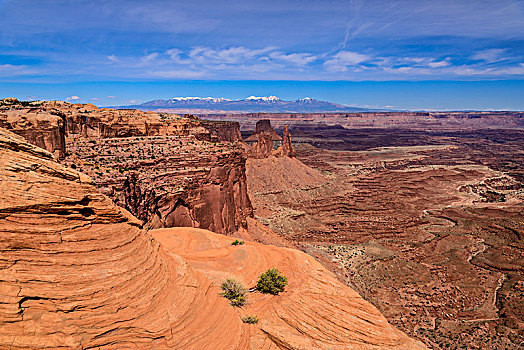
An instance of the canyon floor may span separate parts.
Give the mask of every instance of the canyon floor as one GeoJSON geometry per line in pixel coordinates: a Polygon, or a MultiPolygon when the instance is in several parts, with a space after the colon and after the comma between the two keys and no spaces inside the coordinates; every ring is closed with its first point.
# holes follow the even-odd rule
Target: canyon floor
{"type": "Polygon", "coordinates": [[[291,132],[299,161],[287,158],[249,159],[246,166],[249,190],[256,218],[331,268],[339,278],[378,308],[392,324],[435,349],[518,349],[524,345],[524,256],[523,252],[524,214],[524,132],[519,130],[465,130],[427,131],[396,128],[347,129],[332,125],[294,125],[291,132]]]}

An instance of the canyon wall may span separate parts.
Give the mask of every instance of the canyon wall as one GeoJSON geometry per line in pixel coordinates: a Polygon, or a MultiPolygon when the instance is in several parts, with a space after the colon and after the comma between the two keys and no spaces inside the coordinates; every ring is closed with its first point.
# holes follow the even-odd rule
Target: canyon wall
{"type": "Polygon", "coordinates": [[[252,208],[247,194],[245,175],[245,157],[243,148],[235,143],[241,140],[238,122],[205,122],[191,115],[182,116],[132,110],[101,109],[91,104],[75,104],[59,101],[20,102],[15,99],[1,100],[0,109],[0,125],[24,137],[32,143],[52,152],[66,164],[88,173],[108,196],[142,220],[146,227],[188,226],[209,229],[219,233],[230,234],[246,226],[246,218],[252,216],[252,208]]]}
{"type": "Polygon", "coordinates": [[[63,161],[68,166],[77,168],[91,176],[101,191],[142,220],[146,227],[155,228],[181,226],[205,228],[219,233],[230,234],[246,226],[246,218],[252,216],[252,208],[247,192],[245,172],[245,154],[239,145],[231,143],[218,144],[198,140],[193,137],[166,136],[168,137],[144,137],[109,139],[71,139],[68,148],[72,154],[63,161]]]}

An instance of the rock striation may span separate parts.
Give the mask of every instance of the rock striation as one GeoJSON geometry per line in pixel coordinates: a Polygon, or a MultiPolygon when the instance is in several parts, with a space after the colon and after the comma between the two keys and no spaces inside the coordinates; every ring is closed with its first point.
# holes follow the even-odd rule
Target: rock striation
{"type": "Polygon", "coordinates": [[[272,267],[277,267],[290,281],[284,292],[276,296],[258,293],[249,293],[247,304],[239,311],[242,316],[255,315],[260,319],[259,323],[250,327],[250,345],[252,349],[426,349],[421,343],[413,340],[387,323],[386,319],[372,306],[351,289],[343,285],[319,263],[306,254],[293,249],[275,247],[247,241],[243,246],[231,246],[231,238],[198,229],[175,228],[151,231],[166,251],[181,255],[192,267],[205,275],[218,285],[226,278],[234,278],[241,281],[248,287],[254,286],[260,274],[272,267]]]}
{"type": "Polygon", "coordinates": [[[0,100],[0,127],[8,129],[17,134],[22,136],[31,143],[45,149],[54,154],[58,158],[63,159],[66,153],[65,144],[65,119],[61,113],[57,111],[44,111],[34,107],[38,104],[32,103],[26,103],[22,104],[15,98],[0,100]]]}
{"type": "Polygon", "coordinates": [[[272,127],[269,119],[262,119],[257,122],[255,132],[245,140],[248,142],[254,142],[248,150],[249,157],[257,159],[263,158],[267,158],[271,156],[282,157],[286,156],[291,157],[296,157],[296,153],[292,145],[290,133],[287,124],[284,128],[283,137],[279,136],[272,127]],[[274,142],[281,142],[281,145],[274,151],[274,142]]]}
{"type": "Polygon", "coordinates": [[[207,279],[195,271],[178,256],[164,252],[150,234],[139,228],[139,221],[96,190],[87,176],[59,165],[48,152],[27,143],[19,137],[0,128],[0,187],[2,194],[0,202],[0,345],[2,349],[120,349],[126,348],[159,349],[205,349],[210,347],[226,349],[247,349],[249,344],[249,339],[237,314],[218,294],[219,290],[207,279]]]}
{"type": "Polygon", "coordinates": [[[74,167],[91,176],[101,191],[141,220],[147,228],[173,227],[178,226],[198,227],[213,230],[218,233],[231,234],[246,226],[246,218],[252,216],[252,207],[247,192],[245,169],[246,156],[243,150],[238,144],[228,143],[214,143],[198,140],[194,137],[165,136],[167,137],[136,137],[105,139],[72,139],[68,141],[69,156],[63,162],[70,167],[74,167]]]}

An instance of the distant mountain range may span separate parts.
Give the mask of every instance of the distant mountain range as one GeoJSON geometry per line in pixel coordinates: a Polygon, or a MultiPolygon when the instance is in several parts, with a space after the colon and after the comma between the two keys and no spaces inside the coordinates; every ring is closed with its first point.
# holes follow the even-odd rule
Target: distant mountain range
{"type": "Polygon", "coordinates": [[[115,108],[133,108],[143,110],[172,109],[191,110],[190,109],[221,112],[225,111],[253,113],[255,112],[296,113],[331,112],[354,112],[379,111],[381,110],[345,106],[330,102],[313,99],[308,97],[290,101],[282,100],[275,96],[261,97],[252,96],[239,100],[233,100],[224,98],[200,97],[177,97],[165,100],[153,100],[139,105],[121,106],[115,108]]]}

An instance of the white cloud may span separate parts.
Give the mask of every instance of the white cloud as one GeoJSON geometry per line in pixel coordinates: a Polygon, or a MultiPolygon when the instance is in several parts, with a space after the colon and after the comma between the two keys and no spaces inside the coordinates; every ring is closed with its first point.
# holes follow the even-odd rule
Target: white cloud
{"type": "Polygon", "coordinates": [[[233,64],[242,63],[259,57],[273,50],[275,48],[269,47],[258,49],[249,49],[241,46],[219,50],[215,50],[208,47],[193,47],[188,56],[199,63],[216,63],[233,64]]]}
{"type": "Polygon", "coordinates": [[[500,68],[480,68],[473,66],[463,66],[457,67],[453,69],[453,73],[457,75],[470,76],[496,76],[519,75],[524,75],[524,63],[521,63],[517,66],[508,67],[500,68]]]}
{"type": "Polygon", "coordinates": [[[160,54],[156,52],[153,52],[153,53],[146,55],[140,58],[140,61],[143,63],[151,63],[149,62],[153,61],[158,58],[160,54]]]}
{"type": "Polygon", "coordinates": [[[116,63],[120,61],[118,57],[114,55],[109,55],[111,56],[107,56],[107,60],[108,59],[112,62],[116,63]]]}
{"type": "Polygon", "coordinates": [[[506,50],[507,49],[489,49],[485,50],[478,51],[472,56],[471,57],[473,60],[477,60],[484,61],[488,63],[492,63],[504,60],[503,54],[505,54],[506,50]]]}
{"type": "Polygon", "coordinates": [[[30,67],[30,66],[21,65],[1,64],[0,65],[0,73],[4,76],[30,75],[36,75],[40,73],[40,72],[35,69],[30,67]]]}
{"type": "Polygon", "coordinates": [[[80,100],[80,97],[75,95],[71,96],[70,96],[66,98],[66,101],[76,101],[80,100]]]}
{"type": "Polygon", "coordinates": [[[112,99],[117,98],[117,96],[105,96],[108,98],[112,99]]]}
{"type": "Polygon", "coordinates": [[[358,65],[363,62],[370,60],[371,58],[370,56],[350,51],[340,51],[331,59],[324,62],[324,66],[328,71],[337,72],[342,72],[347,71],[349,66],[354,66],[358,65]]]}
{"type": "Polygon", "coordinates": [[[448,57],[444,60],[440,61],[432,61],[428,63],[428,66],[432,68],[440,68],[450,66],[451,64],[448,57]]]}
{"type": "Polygon", "coordinates": [[[179,78],[184,79],[199,78],[205,75],[205,72],[196,71],[182,70],[163,70],[161,71],[149,71],[148,70],[147,75],[151,77],[168,78],[179,78]]]}
{"type": "Polygon", "coordinates": [[[288,62],[298,65],[305,65],[314,61],[317,60],[317,57],[308,53],[289,53],[289,54],[278,52],[273,52],[268,55],[273,59],[285,61],[288,62]]]}

